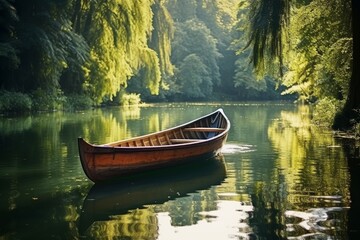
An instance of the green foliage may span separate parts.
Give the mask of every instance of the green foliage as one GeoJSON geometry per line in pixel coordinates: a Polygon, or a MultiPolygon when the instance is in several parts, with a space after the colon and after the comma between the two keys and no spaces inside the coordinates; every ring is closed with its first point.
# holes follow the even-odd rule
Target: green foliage
{"type": "Polygon", "coordinates": [[[184,60],[189,54],[195,54],[200,57],[203,63],[208,67],[210,72],[212,76],[212,80],[215,85],[219,84],[220,78],[219,67],[217,61],[222,56],[218,51],[216,38],[213,37],[209,28],[206,27],[206,25],[199,21],[195,20],[189,20],[184,23],[180,23],[176,25],[177,29],[175,36],[175,40],[173,43],[174,50],[173,53],[173,61],[175,64],[180,62],[184,60]]]}
{"type": "Polygon", "coordinates": [[[350,34],[349,1],[337,0],[295,1],[291,12],[287,0],[255,1],[249,2],[240,0],[141,0],[137,1],[123,0],[97,1],[76,0],[56,1],[58,0],[18,1],[0,0],[0,68],[2,72],[0,87],[30,94],[34,98],[34,108],[40,110],[61,109],[67,95],[74,103],[77,95],[79,100],[73,108],[87,107],[92,104],[99,105],[121,95],[120,92],[136,92],[149,99],[151,95],[159,95],[158,99],[175,97],[186,98],[207,98],[221,91],[239,96],[255,96],[276,85],[271,77],[257,82],[253,74],[253,68],[247,65],[249,52],[240,52],[248,43],[253,61],[259,63],[257,70],[263,70],[263,76],[279,73],[262,64],[271,62],[271,66],[281,65],[287,72],[282,82],[289,88],[283,93],[296,93],[305,99],[311,100],[328,96],[338,99],[344,99],[348,94],[348,80],[351,67],[352,38],[350,34]],[[284,26],[289,26],[291,39],[285,37],[284,26]],[[233,36],[231,32],[234,28],[236,37],[231,49],[228,48],[233,36]],[[287,25],[288,13],[292,18],[291,25],[287,25]],[[245,30],[250,27],[255,30],[246,35],[245,30]],[[234,57],[233,51],[241,53],[238,57],[234,57]],[[287,53],[286,58],[282,56],[283,51],[287,53]],[[282,44],[286,41],[292,40],[286,45],[282,44]],[[246,15],[250,11],[252,18],[246,15]]]}
{"type": "Polygon", "coordinates": [[[74,94],[66,96],[66,100],[64,104],[64,109],[68,111],[75,111],[89,109],[93,106],[93,101],[87,96],[85,95],[74,94]]]}
{"type": "Polygon", "coordinates": [[[283,84],[289,88],[283,94],[292,93],[298,93],[301,98],[308,101],[317,98],[321,98],[332,97],[340,100],[346,98],[349,85],[348,82],[350,78],[351,71],[352,49],[352,40],[350,37],[349,21],[345,21],[350,10],[348,4],[344,4],[343,1],[335,0],[330,1],[318,0],[298,8],[292,13],[290,35],[294,40],[287,45],[287,73],[285,74],[283,84]]]}
{"type": "Polygon", "coordinates": [[[32,103],[31,98],[27,95],[22,93],[5,91],[1,90],[0,93],[0,112],[15,112],[19,113],[30,112],[32,107],[32,103]]]}
{"type": "MultiPolygon", "coordinates": [[[[0,86],[6,89],[17,89],[21,91],[30,93],[35,91],[34,96],[38,97],[38,88],[45,93],[61,91],[69,95],[76,93],[85,94],[93,99],[96,104],[113,97],[123,88],[127,87],[127,81],[141,71],[143,79],[141,79],[152,94],[158,94],[161,82],[161,75],[173,75],[173,66],[170,61],[170,40],[173,36],[172,21],[171,17],[165,6],[166,0],[142,0],[136,1],[122,0],[100,1],[71,0],[65,1],[48,0],[30,1],[17,1],[12,4],[6,0],[1,0],[0,5],[1,18],[0,29],[0,55],[1,71],[7,71],[0,82],[0,86]]],[[[43,108],[41,101],[37,101],[36,106],[43,108]]]]}
{"type": "Polygon", "coordinates": [[[47,90],[46,90],[39,88],[37,90],[33,91],[31,96],[32,96],[33,101],[32,110],[37,111],[54,111],[63,109],[63,104],[65,103],[66,99],[63,94],[60,90],[54,91],[52,91],[51,89],[47,90]]]}
{"type": "Polygon", "coordinates": [[[165,77],[167,76],[172,76],[174,73],[174,67],[172,63],[170,58],[171,50],[171,40],[173,39],[174,31],[173,25],[173,21],[172,17],[166,7],[166,0],[156,0],[152,7],[153,15],[154,13],[153,20],[153,30],[151,34],[151,38],[149,43],[149,47],[155,50],[159,58],[159,62],[161,70],[161,75],[165,77]]]}
{"type": "Polygon", "coordinates": [[[313,122],[318,125],[327,127],[331,127],[333,123],[333,120],[338,112],[339,108],[340,110],[343,105],[345,103],[334,98],[330,98],[326,97],[318,101],[315,106],[313,116],[313,122]]]}
{"type": "Polygon", "coordinates": [[[145,49],[143,53],[142,60],[143,58],[144,64],[143,68],[144,70],[144,80],[146,84],[146,86],[150,91],[152,94],[156,94],[156,96],[159,92],[159,87],[161,76],[161,72],[159,66],[159,59],[155,51],[151,49],[145,49]]]}
{"type": "MultiPolygon", "coordinates": [[[[19,20],[15,10],[13,6],[10,1],[4,0],[0,0],[0,69],[3,71],[7,71],[12,70],[17,68],[20,62],[20,61],[16,47],[16,41],[14,27],[19,20]]],[[[5,80],[4,75],[0,83],[5,80]]]]}
{"type": "Polygon", "coordinates": [[[249,20],[250,24],[249,39],[248,45],[252,45],[252,60],[257,71],[263,72],[265,68],[265,63],[269,63],[270,65],[274,65],[274,63],[278,63],[280,74],[282,75],[281,71],[282,63],[282,46],[284,39],[283,29],[287,26],[287,21],[290,11],[289,0],[256,0],[251,2],[250,9],[250,16],[249,20]]]}
{"type": "Polygon", "coordinates": [[[237,92],[238,98],[243,100],[266,99],[278,99],[280,95],[279,91],[276,90],[278,85],[270,73],[276,71],[275,69],[264,65],[260,72],[260,67],[255,68],[253,64],[250,64],[252,60],[252,46],[247,46],[248,42],[248,37],[247,32],[250,26],[248,15],[250,11],[249,4],[248,2],[241,1],[237,14],[237,21],[233,27],[235,36],[230,48],[237,52],[237,57],[235,61],[235,74],[233,77],[233,82],[232,86],[234,86],[237,92]]]}
{"type": "Polygon", "coordinates": [[[141,95],[136,93],[127,93],[126,91],[122,90],[118,92],[116,96],[114,96],[111,100],[109,100],[103,103],[107,106],[124,106],[137,105],[141,104],[141,95]]]}
{"type": "MultiPolygon", "coordinates": [[[[279,72],[282,79],[281,83],[288,88],[282,94],[298,94],[301,100],[312,102],[318,101],[318,113],[327,108],[332,109],[346,98],[352,107],[344,107],[343,116],[335,117],[340,121],[348,121],[356,116],[348,113],[353,112],[353,108],[359,108],[357,94],[350,94],[357,90],[357,71],[353,71],[352,66],[353,51],[352,46],[357,46],[358,42],[353,42],[352,34],[357,35],[353,22],[354,17],[350,13],[357,9],[351,9],[351,5],[356,3],[352,0],[316,0],[310,1],[266,0],[251,1],[249,41],[249,46],[253,47],[253,61],[257,72],[269,73],[271,69],[264,66],[280,65],[279,72]]],[[[334,119],[336,110],[329,110],[328,114],[322,114],[324,121],[329,122],[328,119],[334,119]]],[[[240,6],[240,10],[245,4],[245,3],[240,6]]],[[[355,52],[353,56],[359,56],[355,52]]]]}
{"type": "Polygon", "coordinates": [[[247,23],[246,12],[250,10],[244,6],[243,8],[239,9],[238,16],[238,22],[233,26],[239,37],[232,42],[231,48],[237,51],[237,59],[235,62],[235,74],[233,78],[234,80],[233,86],[241,89],[238,91],[244,92],[244,90],[250,94],[253,92],[262,92],[266,91],[266,83],[263,77],[258,79],[255,73],[253,65],[248,62],[250,62],[251,50],[245,48],[247,41],[244,37],[245,33],[245,27],[247,23]]]}
{"type": "Polygon", "coordinates": [[[140,94],[131,93],[129,94],[124,94],[121,96],[120,105],[123,106],[139,105],[141,103],[141,99],[140,94]]]}
{"type": "Polygon", "coordinates": [[[81,37],[78,37],[71,29],[71,23],[67,20],[63,2],[53,1],[21,1],[16,3],[15,7],[19,12],[19,17],[20,21],[17,27],[17,36],[21,41],[20,49],[21,55],[21,62],[19,74],[16,76],[23,81],[18,81],[14,87],[25,89],[30,92],[38,88],[49,89],[56,91],[60,87],[59,82],[60,78],[64,71],[69,65],[73,65],[77,66],[85,61],[86,57],[86,45],[81,37]],[[26,72],[26,76],[20,74],[26,72]]]}
{"type": "Polygon", "coordinates": [[[334,42],[330,47],[326,49],[321,59],[321,63],[317,67],[316,71],[318,78],[315,83],[316,95],[319,96],[327,96],[336,98],[341,100],[348,96],[349,84],[349,79],[351,78],[352,62],[352,38],[341,38],[334,42]]]}
{"type": "Polygon", "coordinates": [[[91,49],[90,54],[90,61],[86,66],[89,72],[85,81],[86,90],[92,97],[97,104],[101,103],[105,99],[114,97],[121,88],[127,86],[127,80],[141,69],[145,69],[144,80],[152,93],[157,95],[161,76],[158,54],[148,47],[147,43],[151,35],[153,14],[151,8],[153,2],[148,0],[136,1],[129,1],[125,0],[117,1],[113,0],[104,2],[96,3],[92,1],[87,3],[87,11],[81,14],[86,15],[84,23],[80,24],[79,30],[85,37],[91,49]]]}
{"type": "Polygon", "coordinates": [[[243,59],[240,58],[235,62],[236,66],[236,70],[234,78],[234,87],[243,89],[247,89],[245,90],[251,92],[257,91],[262,92],[266,91],[267,87],[266,84],[265,79],[261,79],[257,80],[254,75],[253,73],[252,66],[247,63],[248,62],[243,59]]]}
{"type": "Polygon", "coordinates": [[[188,99],[196,99],[203,98],[212,94],[213,89],[213,84],[211,80],[207,66],[203,63],[201,58],[195,54],[189,54],[183,61],[179,68],[178,78],[181,88],[181,92],[184,97],[188,99]]]}
{"type": "Polygon", "coordinates": [[[188,83],[192,81],[195,88],[184,92],[184,96],[193,97],[203,97],[211,95],[213,91],[213,86],[216,86],[220,84],[220,75],[218,63],[218,60],[221,56],[216,46],[217,42],[215,38],[211,34],[210,30],[201,22],[196,20],[190,20],[183,23],[177,23],[176,28],[175,37],[173,43],[173,47],[172,60],[175,65],[179,66],[175,82],[183,89],[183,86],[189,87],[188,83]],[[193,67],[187,71],[185,69],[189,68],[192,61],[199,69],[197,70],[193,67]]]}
{"type": "Polygon", "coordinates": [[[167,6],[173,18],[176,22],[184,22],[190,19],[192,19],[196,18],[196,16],[197,0],[186,0],[188,1],[180,0],[169,0],[167,6]]]}

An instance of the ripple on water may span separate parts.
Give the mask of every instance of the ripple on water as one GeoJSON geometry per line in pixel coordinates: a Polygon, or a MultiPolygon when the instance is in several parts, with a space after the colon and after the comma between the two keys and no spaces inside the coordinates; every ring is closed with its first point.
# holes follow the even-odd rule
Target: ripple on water
{"type": "Polygon", "coordinates": [[[300,236],[292,236],[288,239],[297,239],[302,238],[306,236],[309,237],[309,233],[320,235],[326,235],[327,231],[335,228],[337,223],[336,219],[332,219],[331,213],[344,211],[345,209],[341,207],[330,207],[326,208],[313,208],[303,211],[287,210],[284,215],[288,218],[298,219],[291,223],[287,223],[287,233],[294,232],[294,230],[296,225],[299,226],[308,232],[304,235],[300,236]]]}
{"type": "Polygon", "coordinates": [[[229,143],[230,144],[225,144],[222,149],[222,153],[225,154],[241,153],[252,152],[256,150],[254,145],[239,144],[235,144],[229,143]]]}

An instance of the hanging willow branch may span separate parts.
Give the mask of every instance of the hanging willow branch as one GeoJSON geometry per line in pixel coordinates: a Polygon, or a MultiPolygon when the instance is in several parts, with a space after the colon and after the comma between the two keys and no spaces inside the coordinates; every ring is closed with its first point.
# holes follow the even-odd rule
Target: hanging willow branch
{"type": "Polygon", "coordinates": [[[282,75],[281,67],[282,65],[282,31],[288,22],[290,9],[289,6],[289,0],[253,0],[250,5],[251,9],[250,14],[251,17],[250,22],[250,37],[246,48],[252,45],[253,49],[252,56],[252,61],[256,70],[260,71],[264,69],[266,56],[270,58],[270,60],[278,59],[280,66],[279,65],[280,74],[282,75]]]}

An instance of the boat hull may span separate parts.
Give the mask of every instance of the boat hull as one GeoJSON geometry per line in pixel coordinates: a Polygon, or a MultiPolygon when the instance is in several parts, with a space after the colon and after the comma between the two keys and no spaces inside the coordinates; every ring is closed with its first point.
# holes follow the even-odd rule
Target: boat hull
{"type": "MultiPolygon", "coordinates": [[[[229,128],[229,124],[227,118],[221,122],[223,131],[208,139],[193,139],[190,142],[177,144],[168,144],[156,146],[119,147],[120,143],[107,145],[93,145],[88,143],[82,138],[78,138],[79,153],[83,169],[86,174],[93,182],[97,182],[110,180],[120,176],[124,176],[149,170],[182,164],[191,161],[197,161],[215,156],[219,153],[227,138],[227,132],[229,128]]],[[[171,133],[178,130],[175,128],[152,134],[158,138],[157,134],[168,135],[172,136],[171,133]]],[[[183,129],[189,125],[192,126],[196,121],[178,127],[183,129]]],[[[149,135],[142,138],[142,143],[146,139],[153,135],[149,135]]]]}

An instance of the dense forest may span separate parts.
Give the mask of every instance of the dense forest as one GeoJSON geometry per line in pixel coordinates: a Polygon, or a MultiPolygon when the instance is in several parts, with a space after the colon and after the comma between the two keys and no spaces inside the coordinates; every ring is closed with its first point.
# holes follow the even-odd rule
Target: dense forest
{"type": "Polygon", "coordinates": [[[109,0],[105,1],[83,0],[0,0],[0,112],[11,111],[29,111],[67,109],[77,109],[105,105],[123,105],[141,102],[231,100],[268,100],[288,98],[316,104],[315,121],[331,125],[340,109],[350,109],[351,114],[343,114],[338,119],[359,122],[359,113],[352,110],[358,108],[352,95],[359,90],[352,80],[357,79],[353,71],[354,34],[352,13],[358,10],[352,0],[255,0],[251,1],[237,0],[109,0]]]}

